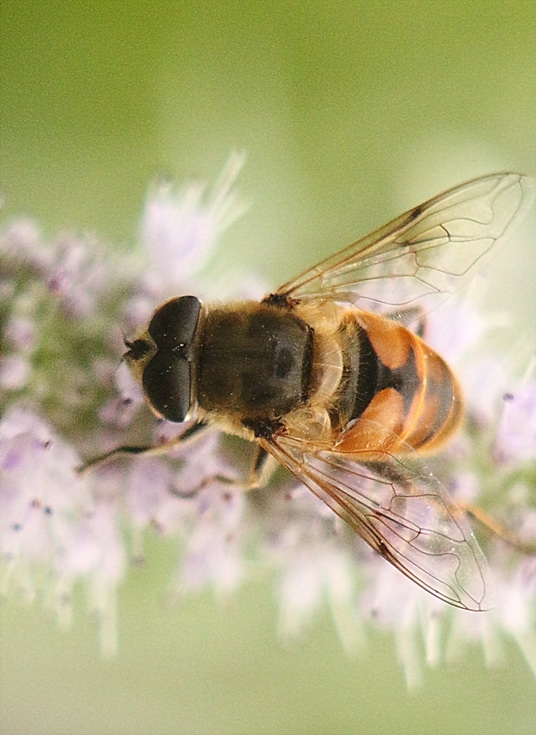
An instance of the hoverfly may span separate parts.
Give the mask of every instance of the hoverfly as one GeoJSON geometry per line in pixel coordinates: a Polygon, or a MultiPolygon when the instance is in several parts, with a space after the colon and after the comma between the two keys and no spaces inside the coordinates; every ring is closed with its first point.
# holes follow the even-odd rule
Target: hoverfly
{"type": "MultiPolygon", "coordinates": [[[[257,443],[251,486],[262,485],[264,460],[271,456],[318,496],[368,544],[410,579],[443,601],[467,610],[485,610],[489,605],[486,561],[462,512],[422,462],[419,455],[439,449],[458,428],[463,416],[463,399],[458,381],[444,360],[409,327],[417,310],[427,310],[467,279],[473,266],[486,258],[499,241],[503,242],[535,196],[535,181],[516,173],[499,173],[472,180],[427,201],[298,276],[258,302],[244,301],[207,307],[191,294],[171,299],[155,310],[147,329],[127,344],[126,362],[142,386],[148,405],[157,416],[179,424],[191,418],[196,422],[177,441],[210,424],[257,443]]],[[[152,448],[122,447],[86,465],[123,453],[138,453],[152,448]]]]}

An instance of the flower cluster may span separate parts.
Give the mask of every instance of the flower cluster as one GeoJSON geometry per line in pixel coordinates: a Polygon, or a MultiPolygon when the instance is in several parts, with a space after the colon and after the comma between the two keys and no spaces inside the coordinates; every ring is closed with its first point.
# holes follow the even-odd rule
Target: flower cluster
{"type": "Polygon", "coordinates": [[[249,460],[249,445],[211,430],[164,456],[141,456],[115,461],[80,475],[77,470],[83,460],[123,444],[159,444],[187,428],[156,420],[144,405],[140,389],[120,362],[124,350],[121,329],[128,335],[143,327],[155,306],[170,295],[211,290],[201,273],[220,234],[244,209],[232,186],[243,161],[235,155],[212,190],[194,182],[177,191],[169,183],[156,187],[147,200],[141,227],[141,256],[119,259],[96,240],[66,232],[49,241],[30,220],[20,219],[6,224],[0,233],[0,541],[3,593],[18,591],[28,600],[45,600],[66,624],[71,620],[72,589],[81,582],[88,588],[92,610],[101,622],[102,648],[109,653],[116,649],[115,592],[133,564],[143,558],[143,539],[149,534],[180,538],[181,554],[173,582],[178,595],[210,585],[219,595],[229,595],[254,568],[271,568],[279,594],[281,634],[293,635],[307,623],[322,603],[328,605],[345,646],[358,645],[370,627],[392,631],[410,685],[419,681],[423,661],[430,665],[463,652],[466,642],[481,643],[489,663],[498,658],[503,636],[516,640],[536,676],[536,560],[529,541],[536,539],[536,381],[533,373],[516,382],[495,355],[484,356],[478,348],[486,324],[468,305],[452,300],[427,321],[427,338],[457,369],[467,394],[469,421],[433,467],[451,494],[465,504],[476,504],[517,532],[511,540],[500,533],[482,533],[482,544],[496,578],[497,606],[481,615],[451,608],[408,581],[346,529],[325,506],[301,486],[281,474],[267,488],[244,493],[241,485],[249,460]]]}

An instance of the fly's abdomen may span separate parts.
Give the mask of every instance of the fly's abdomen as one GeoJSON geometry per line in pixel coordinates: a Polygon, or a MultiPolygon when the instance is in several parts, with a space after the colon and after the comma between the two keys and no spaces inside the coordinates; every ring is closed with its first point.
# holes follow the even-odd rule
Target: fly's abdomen
{"type": "Polygon", "coordinates": [[[336,415],[341,433],[339,447],[341,451],[375,451],[404,452],[408,447],[422,451],[434,449],[453,433],[461,420],[463,406],[459,384],[444,361],[419,338],[400,324],[386,318],[366,312],[354,312],[353,323],[347,322],[345,332],[345,378],[338,397],[336,415]]]}
{"type": "Polygon", "coordinates": [[[463,402],[459,383],[443,359],[419,339],[410,333],[413,338],[413,349],[418,376],[420,380],[420,387],[405,415],[405,433],[402,438],[413,448],[424,450],[433,450],[442,444],[458,427],[463,416],[463,402]]]}

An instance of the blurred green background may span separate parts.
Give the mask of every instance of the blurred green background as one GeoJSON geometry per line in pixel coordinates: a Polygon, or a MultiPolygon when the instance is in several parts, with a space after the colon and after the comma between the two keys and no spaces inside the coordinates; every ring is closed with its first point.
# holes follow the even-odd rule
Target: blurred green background
{"type": "MultiPolygon", "coordinates": [[[[247,150],[248,162],[238,184],[251,203],[249,213],[226,235],[215,261],[229,270],[235,261],[257,270],[262,252],[263,272],[274,284],[445,187],[493,170],[510,169],[536,175],[536,10],[533,2],[450,1],[446,2],[204,2],[160,0],[149,2],[30,2],[3,0],[1,14],[0,189],[7,214],[31,213],[49,233],[67,225],[96,232],[116,246],[133,247],[145,190],[157,174],[214,179],[233,149],[247,150]]],[[[408,695],[391,640],[376,633],[358,655],[350,659],[341,649],[328,615],[319,615],[300,640],[290,646],[276,642],[277,615],[272,585],[252,581],[223,609],[206,594],[167,610],[163,593],[173,566],[173,550],[152,544],[146,565],[133,573],[119,595],[120,654],[113,661],[101,661],[95,627],[80,610],[72,631],[59,632],[46,614],[11,600],[1,608],[0,731],[4,734],[274,733],[535,733],[536,684],[520,654],[511,644],[505,647],[504,668],[489,673],[480,654],[471,651],[461,664],[430,672],[422,689],[408,695]]],[[[514,315],[509,347],[534,339],[536,252],[533,248],[500,254],[494,264],[490,306],[504,306],[514,315]]]]}

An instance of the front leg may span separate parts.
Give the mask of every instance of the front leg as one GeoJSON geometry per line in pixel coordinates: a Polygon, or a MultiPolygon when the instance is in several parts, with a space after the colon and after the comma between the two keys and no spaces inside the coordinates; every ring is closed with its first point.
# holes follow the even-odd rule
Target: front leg
{"type": "Polygon", "coordinates": [[[82,476],[86,472],[123,456],[143,455],[148,456],[158,456],[167,454],[175,448],[189,441],[199,437],[208,424],[202,421],[199,421],[191,426],[175,438],[158,445],[134,446],[121,446],[87,461],[77,468],[77,473],[82,476]]]}

